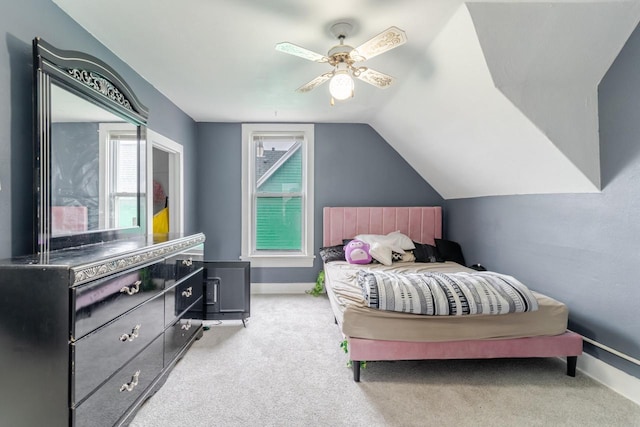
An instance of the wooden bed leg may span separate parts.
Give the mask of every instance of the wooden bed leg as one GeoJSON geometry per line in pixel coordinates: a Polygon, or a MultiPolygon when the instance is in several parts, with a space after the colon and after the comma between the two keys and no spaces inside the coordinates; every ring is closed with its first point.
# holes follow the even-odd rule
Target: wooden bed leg
{"type": "Polygon", "coordinates": [[[567,356],[567,375],[573,377],[577,376],[576,375],[577,357],[577,356],[567,356]]]}
{"type": "Polygon", "coordinates": [[[353,378],[355,382],[360,382],[360,361],[358,361],[352,360],[351,363],[352,363],[353,373],[353,378]]]}

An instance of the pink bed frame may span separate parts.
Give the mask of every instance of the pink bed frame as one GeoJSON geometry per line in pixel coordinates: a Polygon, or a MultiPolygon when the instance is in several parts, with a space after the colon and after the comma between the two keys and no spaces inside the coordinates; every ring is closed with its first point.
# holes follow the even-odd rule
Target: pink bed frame
{"type": "MultiPolygon", "coordinates": [[[[442,342],[418,342],[375,340],[347,336],[350,357],[352,361],[354,381],[360,381],[360,361],[444,359],[517,358],[546,357],[567,357],[567,375],[574,377],[576,372],[577,356],[582,354],[583,341],[581,336],[571,331],[567,331],[560,335],[507,339],[473,340],[442,342]]],[[[330,246],[342,243],[342,238],[352,238],[358,234],[385,234],[398,230],[418,242],[434,244],[434,238],[442,238],[442,211],[440,207],[324,207],[323,212],[323,246],[330,246]]]]}

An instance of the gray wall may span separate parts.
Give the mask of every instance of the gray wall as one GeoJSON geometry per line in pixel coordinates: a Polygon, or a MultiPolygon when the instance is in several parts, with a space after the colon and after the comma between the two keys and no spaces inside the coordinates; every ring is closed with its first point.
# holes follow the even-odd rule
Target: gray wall
{"type": "MultiPolygon", "coordinates": [[[[446,230],[449,237],[461,243],[468,263],[481,262],[490,268],[516,275],[531,287],[565,302],[570,310],[570,329],[640,360],[640,281],[637,277],[640,263],[640,75],[640,30],[636,30],[599,86],[600,136],[601,163],[603,190],[600,194],[578,194],[497,197],[447,201],[448,220],[446,230]]],[[[640,367],[587,344],[586,351],[640,379],[640,367]]]]}
{"type": "MultiPolygon", "coordinates": [[[[376,131],[366,124],[315,124],[315,174],[314,178],[315,208],[314,242],[317,249],[322,245],[322,207],[327,206],[397,206],[442,205],[443,200],[376,131]]],[[[241,249],[241,123],[198,123],[198,130],[198,224],[207,237],[205,249],[209,260],[238,260],[241,249]]],[[[317,256],[313,268],[252,268],[252,282],[278,283],[313,282],[321,268],[321,259],[317,256]]]]}
{"type": "MultiPolygon", "coordinates": [[[[196,129],[194,121],[91,36],[49,0],[0,0],[0,27],[3,38],[0,50],[0,185],[0,258],[27,253],[32,249],[32,123],[32,41],[37,35],[60,49],[85,51],[107,62],[129,83],[142,101],[150,110],[149,127],[166,136],[184,145],[185,165],[185,188],[195,188],[195,143],[196,129]]],[[[195,193],[186,192],[186,210],[185,227],[187,231],[195,231],[195,193]]]]}

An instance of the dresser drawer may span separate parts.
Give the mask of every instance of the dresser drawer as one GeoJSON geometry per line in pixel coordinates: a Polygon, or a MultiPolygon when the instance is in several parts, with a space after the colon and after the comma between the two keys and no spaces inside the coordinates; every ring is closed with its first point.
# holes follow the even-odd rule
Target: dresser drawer
{"type": "Polygon", "coordinates": [[[74,366],[73,379],[75,383],[73,402],[80,402],[88,394],[162,333],[164,329],[164,301],[161,294],[119,318],[74,343],[74,366]]]}
{"type": "Polygon", "coordinates": [[[202,320],[194,319],[184,319],[184,317],[165,330],[165,359],[164,361],[165,367],[172,363],[174,359],[177,355],[197,332],[202,324],[202,320]]]}
{"type": "Polygon", "coordinates": [[[161,292],[164,288],[163,265],[159,262],[135,270],[112,276],[72,289],[72,302],[73,312],[71,337],[76,340],[97,328],[161,292]]]}
{"type": "Polygon", "coordinates": [[[201,298],[203,294],[203,270],[200,266],[200,268],[169,289],[165,293],[165,326],[169,326],[186,310],[192,306],[194,302],[201,298]]]}
{"type": "Polygon", "coordinates": [[[154,380],[163,368],[163,337],[159,336],[146,349],[119,371],[73,411],[76,427],[92,427],[113,426],[118,420],[154,380]]]}
{"type": "Polygon", "coordinates": [[[196,251],[190,251],[170,257],[166,260],[167,270],[168,274],[166,278],[167,280],[167,288],[191,274],[202,267],[202,252],[196,251]]]}

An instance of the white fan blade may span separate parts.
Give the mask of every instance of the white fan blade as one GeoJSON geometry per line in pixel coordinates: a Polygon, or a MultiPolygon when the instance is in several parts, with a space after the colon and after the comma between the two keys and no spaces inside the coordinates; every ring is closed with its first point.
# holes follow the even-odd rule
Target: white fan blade
{"type": "Polygon", "coordinates": [[[327,62],[328,58],[325,56],[288,42],[284,42],[276,44],[275,49],[278,51],[300,57],[311,61],[320,62],[327,62]]]}
{"type": "Polygon", "coordinates": [[[354,61],[363,61],[369,59],[403,44],[407,41],[406,33],[394,25],[356,48],[349,54],[354,61]]]}
{"type": "Polygon", "coordinates": [[[357,78],[365,82],[382,89],[386,88],[392,84],[394,80],[394,78],[386,74],[374,70],[367,68],[361,71],[356,76],[357,78]]]}
{"type": "Polygon", "coordinates": [[[333,76],[333,72],[329,72],[318,76],[309,82],[295,90],[299,92],[305,93],[310,91],[328,80],[333,76]]]}

